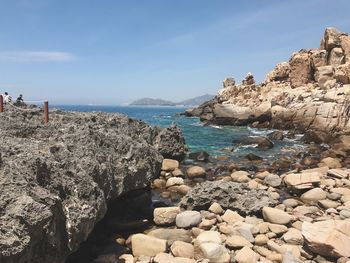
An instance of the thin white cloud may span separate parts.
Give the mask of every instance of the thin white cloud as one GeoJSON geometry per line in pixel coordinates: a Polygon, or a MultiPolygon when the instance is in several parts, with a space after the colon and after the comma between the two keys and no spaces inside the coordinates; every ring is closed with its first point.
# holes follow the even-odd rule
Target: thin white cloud
{"type": "Polygon", "coordinates": [[[76,58],[72,53],[53,51],[55,52],[39,51],[10,51],[8,52],[0,52],[0,61],[19,62],[67,62],[76,60],[76,58]]]}

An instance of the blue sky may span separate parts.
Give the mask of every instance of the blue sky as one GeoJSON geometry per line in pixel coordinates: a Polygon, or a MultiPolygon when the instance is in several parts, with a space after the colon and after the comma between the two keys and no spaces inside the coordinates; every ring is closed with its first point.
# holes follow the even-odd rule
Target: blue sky
{"type": "Polygon", "coordinates": [[[7,91],[16,96],[20,93],[24,94],[25,99],[34,100],[48,99],[51,103],[76,103],[121,104],[143,97],[155,97],[176,101],[208,93],[215,94],[221,86],[222,80],[227,76],[234,76],[239,82],[250,70],[260,82],[276,63],[289,59],[291,53],[302,48],[318,48],[325,26],[334,26],[342,31],[350,32],[350,0],[263,0],[245,1],[223,0],[46,0],[0,0],[0,92],[7,91]]]}

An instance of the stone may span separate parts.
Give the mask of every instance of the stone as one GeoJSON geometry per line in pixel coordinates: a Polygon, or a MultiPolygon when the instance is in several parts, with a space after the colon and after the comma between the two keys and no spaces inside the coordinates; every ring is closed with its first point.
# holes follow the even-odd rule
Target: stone
{"type": "Polygon", "coordinates": [[[287,224],[292,221],[292,216],[285,212],[281,210],[274,208],[268,207],[264,207],[262,211],[263,215],[265,221],[275,224],[279,224],[283,225],[287,224]]]}
{"type": "Polygon", "coordinates": [[[238,235],[231,235],[233,236],[229,236],[226,240],[226,245],[230,248],[236,249],[238,248],[242,248],[246,246],[249,247],[253,247],[253,245],[247,240],[243,237],[238,235]]]}
{"type": "Polygon", "coordinates": [[[169,245],[173,244],[176,241],[191,242],[191,234],[189,230],[179,229],[162,228],[158,228],[151,231],[147,234],[148,236],[155,237],[161,239],[166,240],[169,245]]]}
{"type": "Polygon", "coordinates": [[[184,183],[184,182],[183,178],[179,177],[172,177],[168,179],[166,183],[166,187],[169,188],[169,187],[183,185],[184,183]]]}
{"type": "Polygon", "coordinates": [[[302,201],[310,203],[319,201],[320,200],[326,199],[327,195],[327,193],[323,190],[320,188],[315,188],[308,191],[301,195],[301,199],[302,201]]]}
{"type": "MultiPolygon", "coordinates": [[[[50,109],[50,122],[47,126],[42,124],[42,111],[39,107],[21,111],[7,107],[6,114],[0,115],[0,138],[1,142],[0,173],[1,188],[0,195],[0,229],[0,262],[65,262],[68,256],[78,249],[93,230],[96,224],[103,219],[107,211],[107,204],[124,197],[132,191],[145,188],[159,175],[164,156],[161,154],[164,141],[173,136],[174,144],[177,139],[170,130],[165,137],[163,128],[150,126],[144,122],[131,119],[121,114],[116,114],[97,112],[68,112],[50,109]]],[[[151,201],[143,199],[142,207],[147,209],[151,201]]],[[[169,149],[169,154],[176,154],[177,148],[173,146],[169,149]]],[[[132,202],[131,207],[141,206],[136,202],[132,202]]],[[[184,146],[183,142],[177,141],[178,145],[184,146]]],[[[177,129],[178,135],[182,133],[177,129]]]]}
{"type": "Polygon", "coordinates": [[[125,263],[134,263],[134,257],[130,254],[124,254],[122,255],[118,258],[125,261],[125,263]]]}
{"type": "Polygon", "coordinates": [[[205,169],[199,166],[193,166],[187,169],[187,174],[189,178],[191,178],[202,177],[206,175],[206,173],[205,169]]]}
{"type": "Polygon", "coordinates": [[[225,78],[223,82],[223,88],[225,88],[235,86],[235,79],[232,77],[227,77],[229,78],[225,78]]]}
{"type": "Polygon", "coordinates": [[[304,241],[302,234],[300,230],[294,228],[290,228],[287,233],[286,232],[283,236],[284,241],[289,244],[296,245],[303,245],[304,241]]]}
{"type": "Polygon", "coordinates": [[[131,237],[132,251],[134,256],[137,257],[142,255],[147,256],[155,256],[159,253],[164,252],[166,252],[167,247],[167,243],[166,240],[164,240],[149,236],[142,234],[136,234],[131,237]]]}
{"type": "Polygon", "coordinates": [[[162,207],[158,208],[155,208],[154,211],[154,220],[155,224],[160,225],[169,225],[175,223],[176,216],[180,213],[180,208],[178,207],[162,207]]]}
{"type": "Polygon", "coordinates": [[[345,57],[345,62],[348,63],[350,62],[350,37],[346,35],[342,35],[338,38],[340,38],[340,44],[342,49],[343,49],[345,57]]]}
{"type": "Polygon", "coordinates": [[[284,132],[282,131],[274,131],[270,133],[266,136],[271,140],[277,140],[282,141],[284,138],[284,132]]]}
{"type": "Polygon", "coordinates": [[[307,173],[293,174],[295,173],[287,174],[283,179],[286,185],[298,189],[306,189],[313,188],[313,186],[319,184],[320,182],[320,177],[319,173],[315,172],[309,172],[311,173],[307,173]]]}
{"type": "Polygon", "coordinates": [[[162,163],[162,168],[160,168],[164,171],[170,172],[176,170],[174,169],[179,168],[179,162],[176,160],[168,159],[164,159],[162,163]]]}
{"type": "Polygon", "coordinates": [[[316,222],[314,223],[304,222],[302,226],[302,234],[304,238],[309,249],[316,253],[324,256],[341,257],[350,257],[350,221],[346,220],[328,220],[324,221],[316,222]]]}
{"type": "Polygon", "coordinates": [[[230,256],[225,247],[222,245],[214,243],[201,243],[199,247],[204,257],[204,258],[209,259],[209,262],[213,262],[228,263],[230,262],[230,256]]]}
{"type": "Polygon", "coordinates": [[[326,66],[318,67],[316,71],[314,76],[320,87],[324,89],[326,85],[325,84],[327,81],[335,79],[334,78],[334,67],[331,65],[326,66]]]}
{"type": "Polygon", "coordinates": [[[282,263],[302,263],[303,261],[296,257],[292,253],[288,251],[289,252],[286,252],[283,256],[282,263]]]}
{"type": "Polygon", "coordinates": [[[184,209],[207,210],[213,202],[216,202],[226,209],[230,209],[236,211],[241,215],[249,215],[261,213],[261,209],[265,206],[269,206],[275,204],[276,202],[266,191],[257,189],[250,189],[248,185],[234,182],[214,181],[215,182],[206,181],[206,182],[198,184],[185,196],[181,199],[180,206],[184,208],[184,209]]]}
{"type": "Polygon", "coordinates": [[[181,169],[176,168],[173,172],[172,170],[172,176],[177,177],[184,177],[184,175],[181,169]]]}
{"type": "Polygon", "coordinates": [[[299,205],[299,202],[295,199],[289,198],[291,199],[285,199],[283,202],[283,203],[286,207],[290,207],[293,208],[299,205]]]}
{"type": "Polygon", "coordinates": [[[282,181],[282,180],[279,175],[273,174],[269,174],[265,177],[264,182],[264,183],[268,185],[273,187],[277,187],[281,185],[282,181]]]}
{"type": "Polygon", "coordinates": [[[176,226],[180,228],[187,228],[199,225],[199,224],[202,220],[201,214],[197,211],[186,211],[179,213],[176,217],[176,226]]]}
{"type": "Polygon", "coordinates": [[[255,253],[252,249],[248,247],[244,247],[236,253],[235,257],[234,257],[237,262],[240,263],[254,263],[258,261],[259,257],[259,255],[255,253]]]}
{"type": "Polygon", "coordinates": [[[201,152],[194,152],[189,154],[189,159],[195,160],[198,161],[206,162],[209,161],[209,155],[208,153],[204,151],[199,151],[201,152]]]}
{"type": "Polygon", "coordinates": [[[232,181],[240,183],[246,183],[250,181],[249,176],[248,178],[249,174],[249,173],[245,171],[237,171],[231,174],[232,181]]]}
{"type": "Polygon", "coordinates": [[[267,244],[268,240],[268,237],[266,235],[262,234],[258,234],[255,238],[255,245],[259,246],[263,246],[263,245],[267,244]]]}
{"type": "Polygon", "coordinates": [[[311,62],[313,70],[316,71],[318,67],[327,66],[328,60],[328,54],[326,50],[320,50],[316,49],[318,50],[312,50],[311,53],[311,62]]]}
{"type": "Polygon", "coordinates": [[[347,84],[349,84],[350,82],[350,60],[349,62],[345,64],[339,65],[335,68],[334,75],[334,77],[338,83],[347,84]]]}
{"type": "Polygon", "coordinates": [[[208,210],[213,213],[216,214],[222,214],[224,210],[223,209],[220,204],[219,204],[215,202],[209,207],[209,209],[208,210]]]}
{"type": "Polygon", "coordinates": [[[326,200],[322,200],[318,201],[318,204],[325,209],[334,208],[338,208],[336,207],[340,206],[340,203],[333,201],[325,199],[326,200]]]}
{"type": "Polygon", "coordinates": [[[341,43],[340,39],[341,33],[335,28],[331,27],[327,27],[325,31],[324,36],[325,49],[328,51],[332,50],[334,48],[339,47],[341,43]]]}
{"type": "Polygon", "coordinates": [[[289,62],[290,66],[290,72],[289,76],[291,83],[292,87],[294,88],[302,86],[306,84],[312,79],[310,58],[308,53],[302,50],[300,52],[293,54],[289,62]]]}
{"type": "Polygon", "coordinates": [[[330,169],[332,169],[341,168],[342,166],[339,160],[334,158],[328,157],[323,159],[322,159],[319,165],[320,167],[325,166],[326,166],[330,169]]]}
{"type": "Polygon", "coordinates": [[[288,62],[283,62],[278,64],[277,64],[273,70],[267,76],[265,81],[283,81],[288,79],[289,78],[290,70],[290,66],[288,62]]]}
{"type": "Polygon", "coordinates": [[[191,244],[181,241],[176,241],[171,245],[170,249],[172,253],[175,257],[194,258],[194,246],[191,244]]]}
{"type": "Polygon", "coordinates": [[[337,66],[338,65],[343,64],[345,61],[345,56],[342,49],[343,48],[337,47],[335,48],[334,48],[330,51],[328,60],[328,64],[337,66]]]}
{"type": "Polygon", "coordinates": [[[278,235],[284,233],[288,231],[288,229],[285,225],[277,224],[269,224],[268,226],[270,230],[271,231],[276,234],[278,235]]]}
{"type": "Polygon", "coordinates": [[[245,219],[236,212],[229,209],[221,216],[221,217],[223,221],[227,222],[229,224],[233,224],[237,222],[243,222],[244,220],[245,219]]]}
{"type": "Polygon", "coordinates": [[[260,149],[269,149],[273,148],[274,144],[273,143],[269,138],[262,136],[248,136],[246,137],[242,137],[233,141],[234,144],[239,145],[250,145],[260,149]]]}
{"type": "Polygon", "coordinates": [[[166,181],[163,179],[155,179],[153,182],[153,187],[156,188],[164,188],[166,185],[166,181]]]}
{"type": "Polygon", "coordinates": [[[159,253],[154,257],[153,262],[156,263],[167,263],[172,261],[174,257],[172,255],[165,253],[161,252],[163,253],[159,253]]]}

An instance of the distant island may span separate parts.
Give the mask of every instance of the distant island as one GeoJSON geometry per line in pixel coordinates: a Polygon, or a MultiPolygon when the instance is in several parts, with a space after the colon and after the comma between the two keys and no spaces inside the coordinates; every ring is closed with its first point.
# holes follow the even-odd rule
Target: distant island
{"type": "Polygon", "coordinates": [[[139,99],[129,104],[129,105],[140,106],[192,106],[201,105],[201,104],[214,98],[216,96],[214,95],[205,94],[205,95],[200,96],[182,101],[178,102],[174,102],[166,100],[161,99],[145,98],[139,99]]]}

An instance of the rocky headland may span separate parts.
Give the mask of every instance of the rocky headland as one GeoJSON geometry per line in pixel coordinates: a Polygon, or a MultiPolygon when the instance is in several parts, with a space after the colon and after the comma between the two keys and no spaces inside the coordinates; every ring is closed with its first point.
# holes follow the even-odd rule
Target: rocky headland
{"type": "Polygon", "coordinates": [[[132,190],[144,188],[159,174],[164,157],[181,160],[185,152],[184,140],[180,131],[174,126],[164,129],[149,126],[143,122],[134,120],[118,114],[92,113],[70,113],[57,110],[50,112],[50,121],[47,126],[42,123],[42,111],[34,107],[21,110],[8,107],[0,115],[0,180],[1,184],[0,199],[0,262],[4,263],[37,262],[64,262],[68,255],[78,249],[80,244],[85,241],[95,226],[106,214],[109,203],[132,190]]]}
{"type": "Polygon", "coordinates": [[[293,54],[288,62],[283,62],[277,65],[266,77],[263,83],[257,84],[252,74],[249,72],[241,84],[236,84],[235,79],[231,77],[224,79],[223,87],[214,99],[203,104],[197,108],[188,110],[185,115],[192,116],[199,116],[205,123],[224,125],[251,125],[255,127],[270,127],[280,129],[292,129],[305,133],[312,132],[314,138],[323,141],[328,141],[350,132],[349,116],[350,70],[350,37],[334,28],[327,28],[321,41],[320,48],[308,50],[303,49],[293,54]]]}

